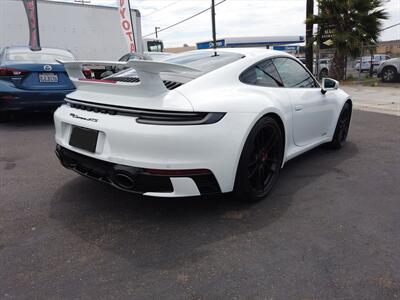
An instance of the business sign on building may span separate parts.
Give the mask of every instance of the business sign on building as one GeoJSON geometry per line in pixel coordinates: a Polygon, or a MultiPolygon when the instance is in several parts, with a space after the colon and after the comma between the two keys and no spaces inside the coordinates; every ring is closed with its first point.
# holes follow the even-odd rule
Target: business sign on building
{"type": "MultiPolygon", "coordinates": [[[[214,48],[214,44],[213,41],[206,41],[208,42],[203,42],[195,44],[197,45],[197,49],[209,49],[214,48]]],[[[225,45],[225,40],[223,39],[215,41],[218,48],[220,47],[224,47],[225,45]]]]}
{"type": "Polygon", "coordinates": [[[273,50],[288,52],[292,53],[293,52],[297,52],[299,50],[299,46],[293,45],[289,46],[273,46],[273,50]]]}

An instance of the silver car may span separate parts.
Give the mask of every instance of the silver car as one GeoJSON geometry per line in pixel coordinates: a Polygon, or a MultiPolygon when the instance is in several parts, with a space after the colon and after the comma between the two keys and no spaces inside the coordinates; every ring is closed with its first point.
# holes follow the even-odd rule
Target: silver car
{"type": "Polygon", "coordinates": [[[399,79],[400,79],[400,58],[395,58],[384,61],[380,64],[377,71],[378,75],[382,80],[384,82],[394,82],[399,79]]]}

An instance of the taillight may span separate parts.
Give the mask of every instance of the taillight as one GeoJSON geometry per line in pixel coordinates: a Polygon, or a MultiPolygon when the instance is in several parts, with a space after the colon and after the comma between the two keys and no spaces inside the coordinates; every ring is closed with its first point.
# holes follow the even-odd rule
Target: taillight
{"type": "Polygon", "coordinates": [[[151,175],[166,176],[183,176],[198,175],[202,175],[211,174],[211,171],[207,169],[144,169],[145,172],[151,175]]]}
{"type": "Polygon", "coordinates": [[[11,68],[0,67],[0,76],[8,76],[6,77],[15,76],[23,76],[27,74],[28,72],[29,71],[22,70],[11,68]]]}

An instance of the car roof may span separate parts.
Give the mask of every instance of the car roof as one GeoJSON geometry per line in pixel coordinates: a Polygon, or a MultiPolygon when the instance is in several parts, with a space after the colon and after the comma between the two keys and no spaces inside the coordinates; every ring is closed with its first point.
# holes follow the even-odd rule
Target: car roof
{"type": "MultiPolygon", "coordinates": [[[[274,50],[262,48],[227,48],[223,47],[225,48],[218,48],[216,49],[217,53],[219,52],[217,51],[228,53],[233,53],[240,54],[246,57],[247,58],[266,58],[279,55],[280,56],[294,57],[286,52],[274,50]]],[[[199,50],[194,50],[186,52],[181,52],[184,53],[197,53],[208,52],[212,53],[216,50],[213,49],[203,49],[199,50]]]]}

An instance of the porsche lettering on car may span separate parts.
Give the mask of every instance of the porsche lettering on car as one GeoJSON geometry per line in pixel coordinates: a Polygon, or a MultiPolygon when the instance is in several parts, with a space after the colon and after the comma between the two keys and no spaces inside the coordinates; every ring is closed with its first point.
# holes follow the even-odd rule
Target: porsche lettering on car
{"type": "Polygon", "coordinates": [[[66,102],[54,114],[56,133],[56,152],[63,166],[80,174],[126,191],[157,197],[181,197],[233,192],[238,198],[249,202],[262,200],[270,193],[278,178],[281,169],[287,161],[322,144],[328,144],[334,148],[341,148],[345,143],[349,129],[352,110],[352,103],[349,95],[339,89],[336,80],[324,78],[321,86],[299,60],[286,53],[263,49],[224,49],[217,50],[217,55],[211,50],[198,50],[172,56],[161,62],[137,60],[125,62],[64,62],[65,69],[78,90],[67,95],[66,102]],[[82,73],[82,66],[93,63],[131,68],[102,80],[87,80],[82,73]]]}

